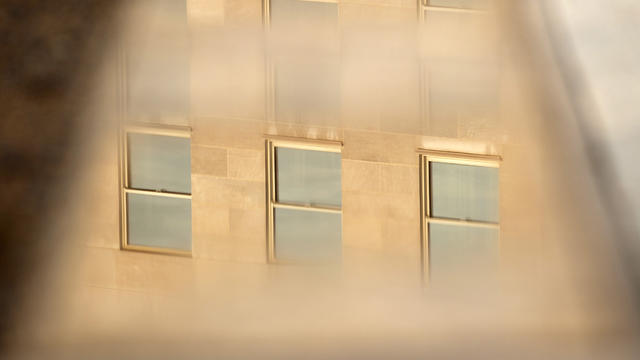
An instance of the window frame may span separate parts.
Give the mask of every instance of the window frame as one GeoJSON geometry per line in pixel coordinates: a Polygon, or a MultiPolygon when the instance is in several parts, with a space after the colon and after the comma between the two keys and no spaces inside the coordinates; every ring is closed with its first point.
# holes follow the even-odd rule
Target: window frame
{"type": "MultiPolygon", "coordinates": [[[[121,230],[120,239],[120,249],[125,250],[178,256],[191,257],[193,249],[189,251],[169,248],[138,245],[132,245],[128,243],[127,194],[140,194],[150,196],[167,197],[184,199],[188,199],[191,205],[192,196],[192,192],[186,193],[169,192],[138,189],[131,188],[129,185],[129,156],[128,135],[132,133],[139,134],[156,135],[186,138],[191,139],[192,128],[185,126],[134,123],[129,125],[122,126],[119,133],[120,151],[120,226],[121,230]]],[[[193,245],[192,238],[190,243],[193,245]]]]}
{"type": "MultiPolygon", "coordinates": [[[[276,177],[277,173],[276,164],[276,148],[280,147],[290,149],[307,150],[327,152],[342,153],[343,143],[342,141],[299,138],[284,136],[267,136],[265,141],[266,151],[266,167],[267,207],[267,262],[270,264],[299,264],[301,262],[278,260],[275,255],[275,217],[274,213],[277,208],[319,212],[336,213],[340,214],[342,224],[342,205],[338,207],[310,205],[304,205],[280,202],[277,201],[276,177]]],[[[341,235],[342,233],[342,225],[341,226],[341,235]]]]}
{"type": "MultiPolygon", "coordinates": [[[[452,164],[499,168],[502,160],[501,156],[497,155],[478,154],[448,151],[418,149],[419,167],[420,205],[420,234],[421,256],[422,279],[424,284],[428,286],[430,279],[430,261],[429,224],[434,223],[459,226],[480,227],[490,228],[498,230],[498,251],[500,247],[501,235],[501,230],[500,220],[493,222],[435,217],[431,213],[431,199],[430,194],[431,190],[430,177],[430,163],[435,162],[452,164]]],[[[499,192],[498,188],[498,203],[500,202],[499,192]]]]}

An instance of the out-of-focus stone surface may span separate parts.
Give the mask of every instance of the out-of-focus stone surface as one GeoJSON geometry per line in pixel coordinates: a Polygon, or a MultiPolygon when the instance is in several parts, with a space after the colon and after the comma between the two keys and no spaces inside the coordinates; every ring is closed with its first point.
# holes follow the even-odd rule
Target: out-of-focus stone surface
{"type": "MultiPolygon", "coordinates": [[[[33,300],[33,311],[23,325],[24,337],[50,344],[65,341],[81,343],[159,339],[206,341],[221,338],[242,342],[252,339],[310,339],[335,345],[370,333],[372,338],[422,344],[428,339],[445,347],[459,344],[457,333],[469,338],[493,339],[564,335],[572,339],[601,331],[623,332],[627,307],[609,246],[606,216],[598,206],[588,172],[574,139],[562,143],[567,112],[553,110],[536,85],[535,67],[514,53],[524,44],[508,38],[512,24],[492,13],[429,10],[422,27],[417,22],[415,0],[339,1],[340,111],[330,122],[311,119],[294,123],[267,114],[274,89],[270,87],[269,40],[262,31],[262,3],[258,0],[188,0],[187,5],[189,77],[189,113],[174,119],[128,114],[123,96],[122,58],[117,46],[110,48],[83,122],[77,168],[64,174],[69,183],[46,238],[50,247],[57,247],[59,238],[74,244],[54,251],[56,271],[42,277],[38,294],[53,294],[44,306],[33,300]],[[502,289],[479,288],[456,297],[423,286],[418,148],[500,156],[500,254],[502,289]],[[267,217],[265,140],[271,136],[342,141],[342,261],[335,267],[307,264],[267,264],[267,217]],[[121,250],[119,121],[183,124],[191,127],[192,165],[192,255],[184,257],[121,250]],[[443,87],[429,75],[442,70],[448,68],[443,87]],[[480,83],[467,80],[473,71],[483,72],[480,83]],[[338,342],[324,339],[325,334],[337,334],[338,342]],[[618,295],[606,299],[597,289],[618,295]],[[464,102],[452,95],[463,93],[464,102]],[[479,96],[489,104],[474,102],[479,96]],[[588,263],[602,266],[588,270],[588,263]]],[[[4,125],[3,134],[22,134],[6,139],[8,164],[23,164],[8,174],[35,174],[34,165],[23,156],[45,153],[47,148],[27,144],[29,121],[4,125]]],[[[29,186],[5,180],[6,206],[28,202],[27,216],[38,217],[29,186]]],[[[33,101],[10,110],[28,120],[35,111],[48,112],[51,100],[33,101]]],[[[559,95],[557,108],[567,106],[559,95]]],[[[43,133],[62,131],[43,127],[43,133]]]]}

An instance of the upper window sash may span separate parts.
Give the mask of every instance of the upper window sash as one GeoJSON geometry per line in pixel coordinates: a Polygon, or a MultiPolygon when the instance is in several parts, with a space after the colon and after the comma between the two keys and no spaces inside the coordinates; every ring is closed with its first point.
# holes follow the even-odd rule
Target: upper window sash
{"type": "Polygon", "coordinates": [[[425,150],[420,150],[417,151],[420,155],[420,173],[421,179],[420,183],[421,191],[421,217],[426,219],[426,221],[431,221],[464,225],[464,224],[478,226],[498,227],[499,220],[496,217],[496,221],[491,220],[463,218],[449,217],[442,217],[433,213],[432,200],[433,202],[431,171],[431,163],[439,163],[492,168],[500,168],[501,157],[497,155],[488,155],[456,152],[425,150]]]}
{"type": "Polygon", "coordinates": [[[182,191],[171,191],[164,189],[154,189],[136,188],[132,186],[131,182],[130,171],[131,166],[130,161],[130,156],[129,135],[133,134],[152,135],[164,136],[190,139],[191,135],[191,128],[182,126],[172,126],[168,125],[164,126],[149,124],[132,124],[124,127],[122,130],[121,140],[122,144],[121,148],[123,152],[122,157],[122,177],[123,191],[126,193],[135,193],[159,196],[182,198],[191,198],[191,188],[188,192],[182,191]]]}
{"type": "MultiPolygon", "coordinates": [[[[280,136],[272,136],[267,140],[267,144],[269,153],[269,168],[270,190],[269,199],[275,208],[279,207],[314,211],[341,212],[341,201],[339,206],[331,204],[311,203],[304,203],[293,201],[280,201],[278,194],[278,190],[277,149],[282,149],[303,150],[324,152],[337,153],[341,153],[343,144],[339,141],[304,139],[280,136]]],[[[339,175],[341,176],[341,170],[339,175]]]]}

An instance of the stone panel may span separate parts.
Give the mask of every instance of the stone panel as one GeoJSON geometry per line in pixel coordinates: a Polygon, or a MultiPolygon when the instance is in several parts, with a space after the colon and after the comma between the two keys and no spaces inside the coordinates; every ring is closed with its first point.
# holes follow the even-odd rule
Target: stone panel
{"type": "MultiPolygon", "coordinates": [[[[412,194],[417,197],[419,197],[419,167],[417,166],[393,165],[383,164],[380,165],[381,175],[381,192],[386,193],[395,193],[412,194]]],[[[417,154],[416,156],[416,165],[417,163],[417,154]]]]}
{"type": "Polygon", "coordinates": [[[381,166],[374,162],[360,161],[356,161],[346,159],[342,161],[342,187],[344,192],[380,192],[382,188],[381,170],[381,166]]]}
{"type": "Polygon", "coordinates": [[[210,175],[222,177],[226,177],[228,173],[228,166],[227,149],[198,145],[193,145],[191,148],[191,173],[194,174],[210,175]]]}
{"type": "Polygon", "coordinates": [[[266,166],[265,161],[265,154],[264,150],[262,151],[238,149],[229,149],[229,177],[231,178],[243,180],[258,181],[265,182],[265,170],[266,166]]]}
{"type": "Polygon", "coordinates": [[[264,151],[264,124],[259,121],[255,121],[236,119],[204,118],[196,118],[194,122],[192,140],[192,144],[232,148],[260,150],[264,151]]]}
{"type": "Polygon", "coordinates": [[[416,136],[390,133],[368,132],[349,130],[345,130],[345,137],[343,155],[344,159],[364,160],[389,163],[396,163],[413,165],[417,163],[416,146],[416,136]]]}

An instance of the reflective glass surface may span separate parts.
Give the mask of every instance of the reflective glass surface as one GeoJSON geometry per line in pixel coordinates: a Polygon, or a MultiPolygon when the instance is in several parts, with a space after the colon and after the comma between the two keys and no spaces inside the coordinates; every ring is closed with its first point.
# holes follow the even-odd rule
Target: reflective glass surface
{"type": "Polygon", "coordinates": [[[129,188],[182,193],[191,193],[190,154],[190,139],[186,138],[136,133],[128,133],[128,164],[129,188]]]}
{"type": "Polygon", "coordinates": [[[191,199],[183,199],[150,195],[134,194],[129,193],[127,197],[128,244],[153,247],[191,251],[191,199]]]}
{"type": "Polygon", "coordinates": [[[275,255],[278,260],[291,261],[318,261],[322,262],[339,260],[341,255],[341,214],[302,210],[284,209],[275,209],[275,255]]]}
{"type": "Polygon", "coordinates": [[[499,230],[490,228],[429,223],[429,250],[430,276],[431,280],[449,280],[461,277],[466,279],[487,278],[492,277],[497,270],[499,259],[499,230]]]}
{"type": "Polygon", "coordinates": [[[452,164],[436,162],[430,162],[430,193],[432,217],[436,217],[491,222],[498,222],[498,212],[499,208],[498,195],[498,168],[452,164]]]}
{"type": "Polygon", "coordinates": [[[276,190],[278,202],[285,203],[341,207],[341,153],[295,149],[276,147],[276,190]]]}

